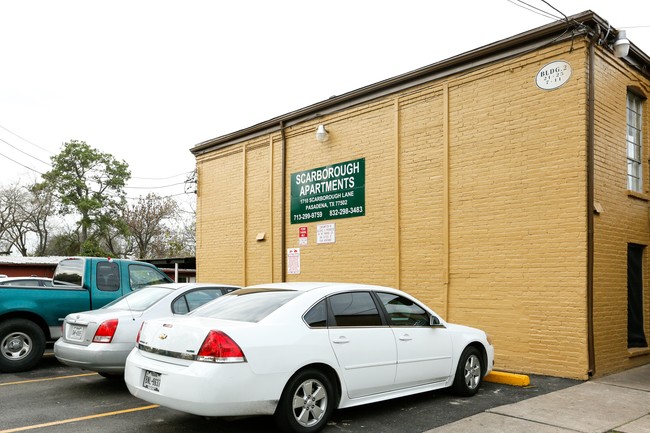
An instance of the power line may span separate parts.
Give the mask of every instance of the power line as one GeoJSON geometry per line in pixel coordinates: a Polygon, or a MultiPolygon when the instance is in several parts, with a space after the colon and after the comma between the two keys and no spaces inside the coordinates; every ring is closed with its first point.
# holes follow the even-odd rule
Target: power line
{"type": "Polygon", "coordinates": [[[7,141],[1,138],[0,139],[0,140],[14,149],[22,153],[27,156],[32,158],[42,163],[51,167],[51,164],[48,163],[24,151],[13,145],[7,141]]]}
{"type": "Polygon", "coordinates": [[[53,152],[38,145],[20,136],[12,131],[1,125],[0,124],[0,128],[1,128],[15,136],[28,143],[40,149],[53,155],[54,154],[53,152]]]}
{"type": "Polygon", "coordinates": [[[0,153],[0,156],[2,156],[11,161],[23,167],[36,173],[40,175],[42,175],[44,174],[40,172],[17,161],[7,156],[2,153],[0,153]]]}
{"type": "Polygon", "coordinates": [[[176,186],[185,184],[185,182],[180,182],[182,183],[177,183],[168,185],[158,186],[126,186],[123,188],[128,189],[158,189],[176,186]]]}
{"type": "Polygon", "coordinates": [[[534,6],[522,0],[506,0],[516,6],[517,6],[534,13],[544,17],[560,21],[561,17],[552,14],[548,12],[534,6]]]}
{"type": "Polygon", "coordinates": [[[561,14],[564,18],[566,20],[567,24],[569,24],[569,20],[567,16],[561,11],[550,4],[550,3],[545,0],[540,0],[544,3],[553,9],[557,12],[561,14]]]}
{"type": "MultiPolygon", "coordinates": [[[[157,177],[143,177],[133,176],[129,179],[146,180],[156,181],[161,180],[167,180],[183,176],[189,177],[194,173],[194,169],[169,176],[157,177]]],[[[51,164],[40,159],[39,158],[24,151],[4,139],[0,138],[0,140],[12,148],[33,159],[52,168],[51,164]]],[[[187,181],[185,182],[159,186],[125,186],[125,188],[132,189],[161,189],[185,184],[187,181]]],[[[22,140],[35,146],[42,150],[52,154],[52,152],[37,145],[22,137],[0,124],[0,128],[8,132],[22,140]]],[[[41,175],[44,174],[3,154],[0,155],[6,158],[12,162],[30,170],[41,175]]]]}
{"type": "Polygon", "coordinates": [[[178,177],[187,175],[193,172],[191,171],[188,171],[174,175],[166,177],[137,177],[135,176],[131,177],[132,179],[149,180],[166,180],[178,177]]]}

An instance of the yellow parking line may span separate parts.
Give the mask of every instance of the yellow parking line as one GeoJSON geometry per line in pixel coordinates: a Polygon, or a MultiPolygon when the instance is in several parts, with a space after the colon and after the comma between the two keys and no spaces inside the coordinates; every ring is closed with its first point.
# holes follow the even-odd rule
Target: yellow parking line
{"type": "Polygon", "coordinates": [[[57,421],[35,425],[15,428],[11,429],[4,430],[0,430],[0,433],[10,433],[30,430],[59,425],[92,419],[121,414],[145,410],[153,409],[159,407],[159,405],[151,405],[124,410],[105,413],[70,419],[57,421]]]}
{"type": "Polygon", "coordinates": [[[72,375],[66,376],[62,376],[45,378],[28,380],[13,382],[4,383],[0,383],[0,386],[4,386],[22,384],[40,382],[54,380],[66,379],[80,377],[91,376],[99,374],[97,373],[86,373],[84,374],[72,375]]]}

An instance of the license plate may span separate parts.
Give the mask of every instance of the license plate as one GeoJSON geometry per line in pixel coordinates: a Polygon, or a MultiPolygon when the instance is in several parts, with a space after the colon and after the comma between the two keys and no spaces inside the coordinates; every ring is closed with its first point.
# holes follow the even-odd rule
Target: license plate
{"type": "Polygon", "coordinates": [[[143,383],[143,387],[154,391],[158,392],[161,384],[161,373],[153,372],[154,371],[145,370],[144,378],[143,383]]]}
{"type": "Polygon", "coordinates": [[[76,325],[72,325],[70,328],[69,335],[69,339],[74,340],[82,340],[83,336],[84,327],[82,326],[76,325]]]}

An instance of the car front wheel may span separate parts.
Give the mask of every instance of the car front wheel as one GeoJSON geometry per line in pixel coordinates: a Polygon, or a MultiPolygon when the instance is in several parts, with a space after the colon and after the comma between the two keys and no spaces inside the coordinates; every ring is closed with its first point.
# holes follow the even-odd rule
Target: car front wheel
{"type": "Polygon", "coordinates": [[[335,397],[334,388],[329,378],[323,373],[317,370],[311,369],[297,373],[289,380],[283,392],[275,413],[275,421],[282,430],[294,433],[315,433],[324,428],[334,409],[335,403],[335,397]]]}
{"type": "Polygon", "coordinates": [[[465,396],[471,396],[477,393],[482,381],[484,371],[482,366],[480,354],[477,348],[470,346],[465,349],[460,357],[453,385],[453,389],[458,395],[465,396]]]}

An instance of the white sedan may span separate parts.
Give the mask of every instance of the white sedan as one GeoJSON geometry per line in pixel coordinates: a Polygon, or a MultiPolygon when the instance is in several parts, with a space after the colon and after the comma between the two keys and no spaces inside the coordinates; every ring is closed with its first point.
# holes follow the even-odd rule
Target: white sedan
{"type": "Polygon", "coordinates": [[[134,291],[121,297],[99,309],[67,315],[63,323],[62,337],[55,342],[54,347],[55,356],[63,364],[97,372],[106,377],[117,376],[123,374],[126,358],[135,345],[137,333],[144,320],[175,315],[183,315],[216,298],[239,288],[235,286],[219,284],[181,283],[171,283],[151,286],[134,291]]]}
{"type": "Polygon", "coordinates": [[[486,333],[478,329],[447,323],[426,306],[404,292],[386,287],[339,283],[276,283],[245,288],[221,297],[185,316],[143,322],[136,345],[126,361],[125,380],[130,392],[143,400],[200,416],[274,415],[277,424],[285,431],[307,433],[323,429],[334,408],[344,408],[452,386],[459,395],[470,396],[477,392],[484,376],[492,370],[494,349],[486,333]]]}

